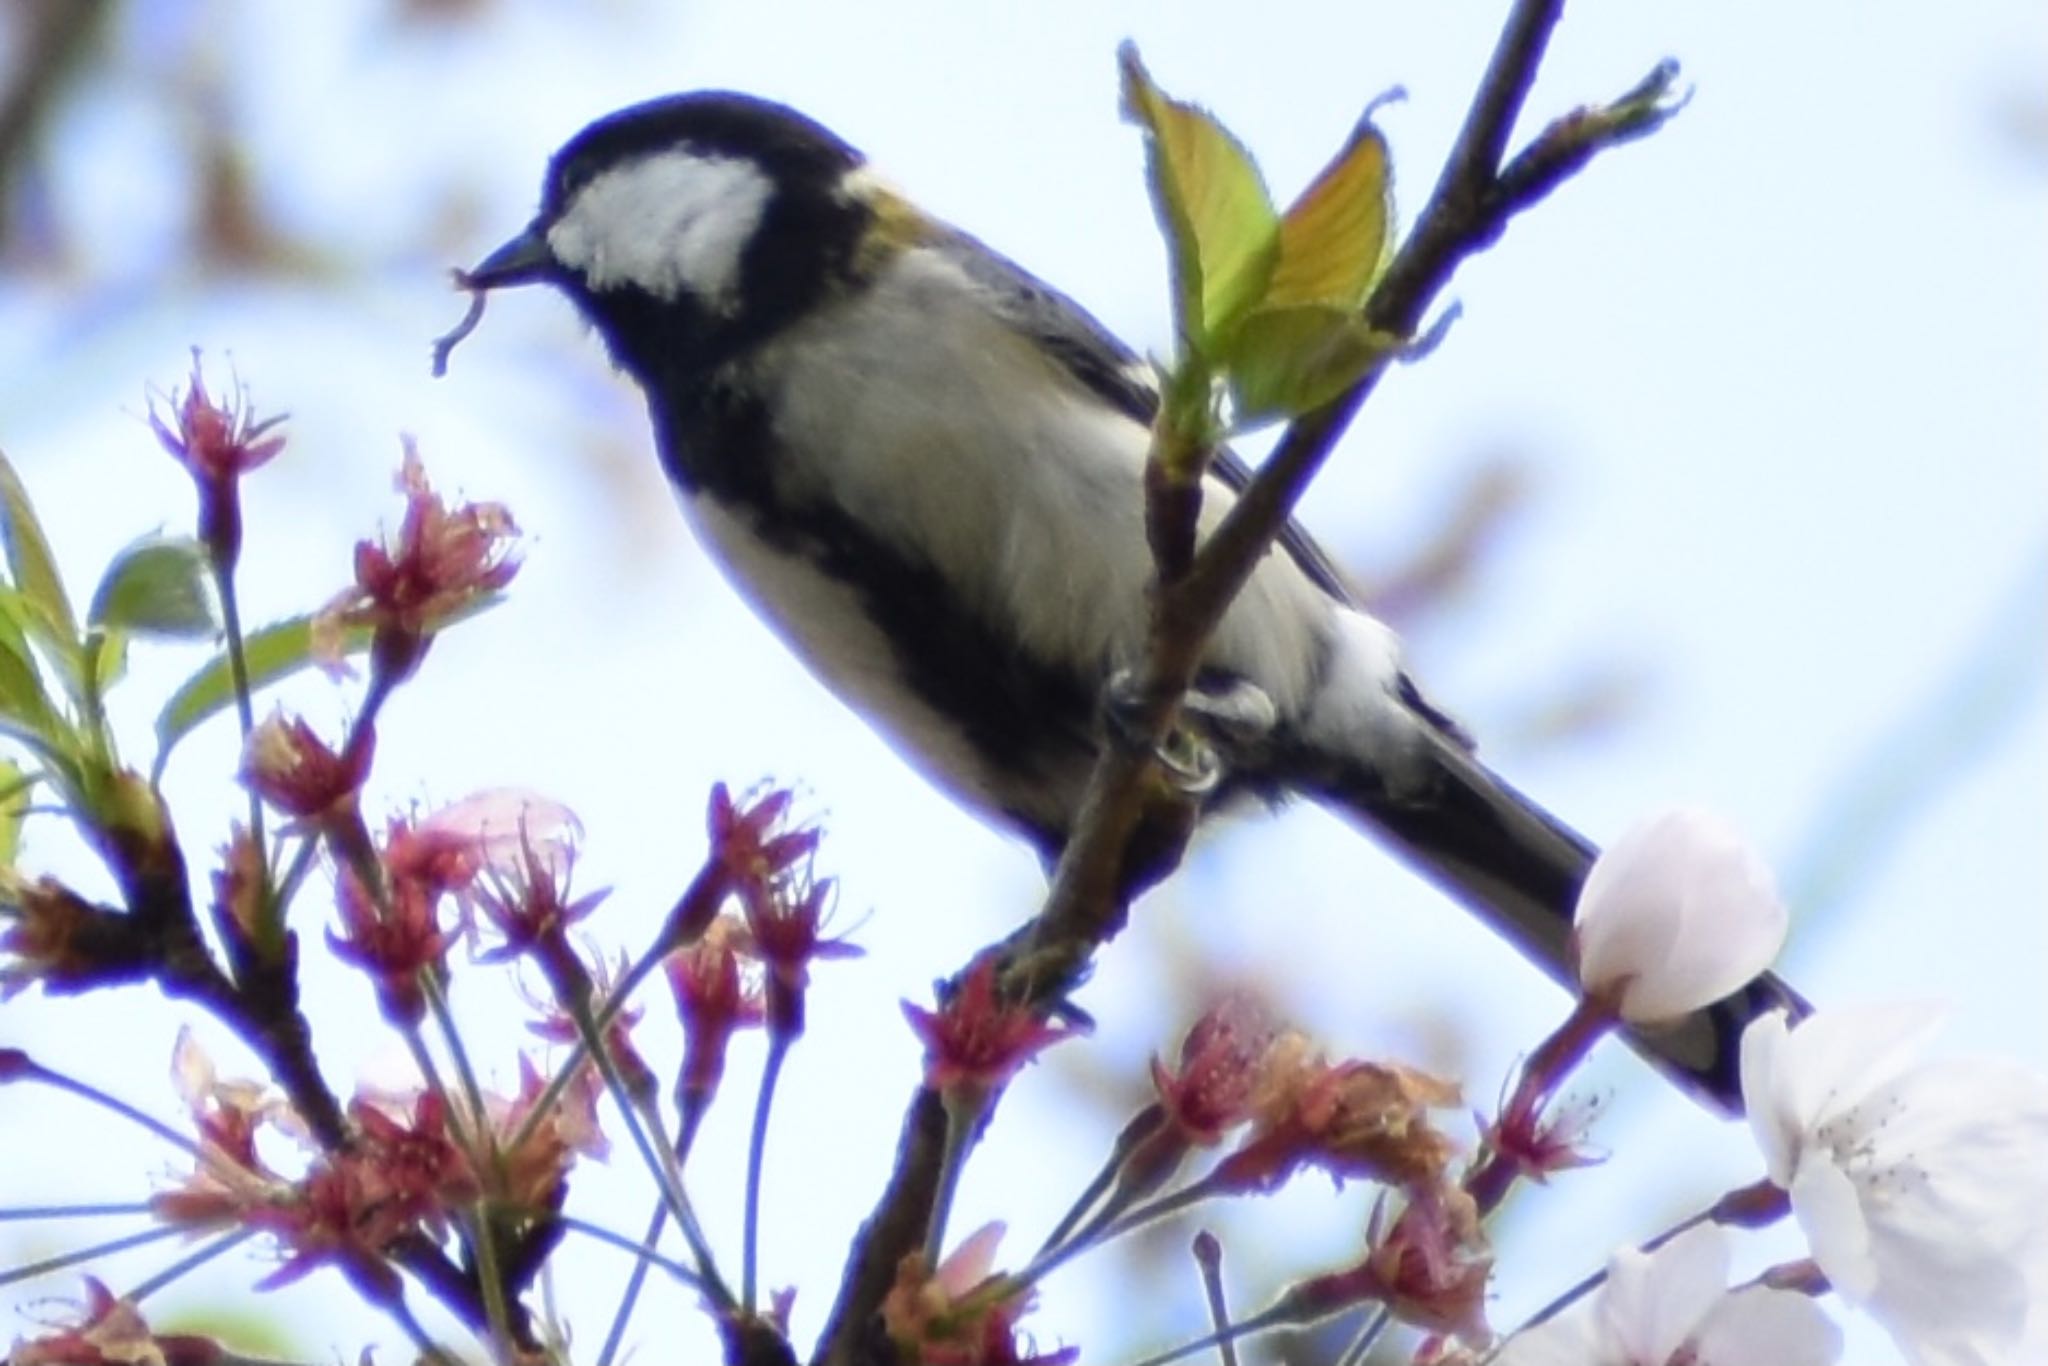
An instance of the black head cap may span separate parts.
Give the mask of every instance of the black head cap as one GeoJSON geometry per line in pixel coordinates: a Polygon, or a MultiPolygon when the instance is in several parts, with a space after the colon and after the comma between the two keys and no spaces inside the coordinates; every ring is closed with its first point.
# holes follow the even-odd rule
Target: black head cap
{"type": "Polygon", "coordinates": [[[552,221],[579,189],[600,173],[638,158],[683,147],[703,155],[753,160],[773,179],[784,186],[833,186],[864,161],[857,151],[824,126],[788,106],[736,92],[702,91],[665,96],[630,106],[596,120],[572,137],[552,158],[543,190],[541,219],[552,221]]]}
{"type": "Polygon", "coordinates": [[[604,116],[575,135],[551,159],[535,221],[466,275],[465,283],[479,291],[532,283],[551,283],[567,292],[607,339],[616,360],[646,380],[658,371],[707,367],[771,335],[814,306],[850,273],[874,210],[848,183],[864,158],[830,130],[786,106],[732,92],[693,92],[649,101],[604,116]]]}

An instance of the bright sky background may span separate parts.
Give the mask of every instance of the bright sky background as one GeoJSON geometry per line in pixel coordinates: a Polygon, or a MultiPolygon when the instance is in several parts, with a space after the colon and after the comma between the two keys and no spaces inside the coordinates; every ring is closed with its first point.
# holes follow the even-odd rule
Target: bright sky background
{"type": "MultiPolygon", "coordinates": [[[[797,1285],[800,1340],[820,1326],[847,1240],[880,1185],[917,1059],[897,1009],[1030,911],[1041,884],[1032,858],[931,793],[791,662],[690,544],[656,471],[638,402],[559,299],[501,295],[442,381],[427,378],[426,344],[461,312],[444,279],[524,224],[548,153],[591,116],[667,90],[724,85],[792,101],[862,146],[912,195],[1065,289],[1138,346],[1166,346],[1165,276],[1133,131],[1117,120],[1112,52],[1131,35],[1166,88],[1212,105],[1291,196],[1373,96],[1401,84],[1409,98],[1383,113],[1407,213],[1424,197],[1491,44],[1502,4],[704,3],[143,3],[123,6],[96,67],[56,109],[0,254],[0,443],[30,483],[81,596],[110,552],[147,528],[188,524],[191,495],[140,421],[147,391],[182,382],[191,344],[235,365],[263,410],[290,409],[291,451],[248,490],[247,612],[258,620],[314,605],[342,583],[351,542],[391,518],[399,431],[413,433],[439,483],[510,503],[529,540],[510,604],[444,640],[383,725],[373,808],[521,782],[568,801],[587,823],[586,886],[616,886],[598,932],[637,946],[696,861],[706,786],[773,775],[806,788],[868,958],[825,970],[772,1140],[766,1280],[797,1285]],[[192,147],[211,136],[240,147],[257,209],[289,252],[266,270],[206,268],[195,253],[192,147]]],[[[2029,0],[1928,5],[1574,3],[1531,104],[1537,118],[1622,91],[1670,54],[1697,94],[1667,131],[1594,165],[1452,283],[1465,312],[1440,352],[1383,386],[1304,513],[1368,579],[1424,545],[1484,460],[1520,461],[1529,501],[1475,578],[1410,636],[1413,669],[1517,783],[1598,839],[1671,801],[1705,802],[1745,828],[1781,871],[1797,918],[1784,969],[1817,1001],[1940,998],[1954,1007],[1945,1046],[2048,1061],[2043,471],[2048,428],[2048,12],[2029,0]],[[1544,706],[1612,676],[1634,681],[1622,719],[1571,743],[1516,742],[1544,706]]],[[[1232,824],[1147,904],[1082,996],[1100,1037],[1020,1081],[966,1182],[956,1229],[1004,1217],[1021,1258],[1092,1169],[1138,1094],[1145,1054],[1178,1038],[1193,983],[1229,973],[1263,981],[1333,1046],[1462,1070],[1476,1104],[1564,1008],[1564,997],[1348,829],[1305,809],[1232,824]]],[[[1660,1089],[1618,1050],[1591,1082],[1614,1089],[1610,1166],[1523,1198],[1503,1232],[1498,1325],[1511,1325],[1598,1261],[1758,1171],[1744,1136],[1660,1089]]],[[[114,1001],[10,1001],[0,1037],[168,1115],[173,1007],[131,992],[114,1001]]],[[[1108,1361],[1191,1327],[1198,1311],[1182,1228],[1146,1264],[1104,1260],[1051,1283],[1035,1330],[1108,1361]]],[[[9,1098],[0,1110],[0,1198],[122,1199],[165,1160],[79,1111],[9,1098]]],[[[1364,1198],[1315,1184],[1219,1218],[1242,1305],[1354,1246],[1364,1198]]],[[[233,741],[221,725],[180,751],[169,792],[195,858],[225,835],[233,741]]],[[[391,1070],[360,981],[322,968],[311,988],[333,1078],[391,1070]]],[[[755,1054],[743,1051],[696,1172],[708,1222],[736,1249],[738,1148],[755,1054]]],[[[269,1302],[309,1359],[350,1358],[374,1326],[325,1277],[269,1302]]],[[[624,1262],[586,1244],[564,1274],[591,1353],[624,1262]]],[[[193,661],[172,655],[128,685],[131,756],[146,760],[155,697],[193,661]]],[[[617,1228],[642,1221],[646,1188],[623,1155],[592,1182],[617,1228]]],[[[478,993],[471,1017],[508,1087],[515,1025],[478,993]]],[[[672,1294],[636,1324],[663,1361],[692,1315],[672,1294]]],[[[8,1230],[9,1259],[68,1245],[74,1230],[8,1230]]],[[[293,701],[333,722],[351,696],[311,681],[293,701]]],[[[26,859],[83,877],[54,831],[26,859]]],[[[651,1000],[652,1052],[673,1058],[665,1000],[651,1000]]],[[[1859,1330],[1850,1361],[1892,1361],[1882,1337],[1859,1330]]],[[[63,1278],[6,1292],[9,1305],[76,1288],[63,1278]]],[[[116,1286],[158,1265],[148,1254],[114,1266],[116,1286]]],[[[246,1271],[194,1291],[216,1304],[246,1271]]]]}

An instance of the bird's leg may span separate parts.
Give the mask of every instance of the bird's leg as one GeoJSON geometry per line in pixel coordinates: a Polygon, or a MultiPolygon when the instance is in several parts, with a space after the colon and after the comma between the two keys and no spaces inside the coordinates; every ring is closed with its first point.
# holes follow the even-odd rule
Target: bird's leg
{"type": "MultiPolygon", "coordinates": [[[[1181,698],[1177,719],[1163,740],[1151,747],[1167,778],[1179,793],[1199,801],[1211,795],[1223,781],[1227,769],[1262,748],[1277,724],[1277,712],[1269,696],[1255,684],[1236,676],[1211,674],[1203,678],[1181,698]]],[[[1108,679],[1103,692],[1104,723],[1111,743],[1136,750],[1150,742],[1143,722],[1147,702],[1131,670],[1118,670],[1108,679]]]]}

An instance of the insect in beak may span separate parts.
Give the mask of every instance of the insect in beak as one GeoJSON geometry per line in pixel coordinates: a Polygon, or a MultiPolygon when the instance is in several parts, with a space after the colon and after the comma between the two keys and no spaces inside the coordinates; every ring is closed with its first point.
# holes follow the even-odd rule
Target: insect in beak
{"type": "Polygon", "coordinates": [[[432,374],[437,378],[445,375],[451,351],[472,332],[481,320],[488,290],[546,281],[556,263],[544,237],[536,225],[502,245],[471,270],[451,272],[455,287],[471,294],[469,310],[458,324],[434,343],[432,353],[432,374]]]}

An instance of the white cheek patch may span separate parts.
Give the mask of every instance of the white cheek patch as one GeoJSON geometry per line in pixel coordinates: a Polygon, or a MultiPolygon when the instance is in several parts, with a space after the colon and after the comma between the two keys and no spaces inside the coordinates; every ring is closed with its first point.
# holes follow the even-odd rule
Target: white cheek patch
{"type": "Polygon", "coordinates": [[[751,161],[673,151],[642,158],[600,174],[583,187],[547,234],[548,245],[558,261],[581,274],[594,291],[630,285],[667,301],[686,294],[721,310],[735,307],[741,256],[759,224],[773,191],[773,184],[751,161]]]}

